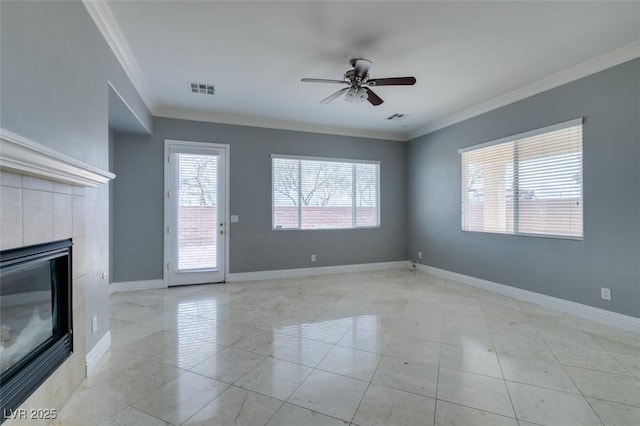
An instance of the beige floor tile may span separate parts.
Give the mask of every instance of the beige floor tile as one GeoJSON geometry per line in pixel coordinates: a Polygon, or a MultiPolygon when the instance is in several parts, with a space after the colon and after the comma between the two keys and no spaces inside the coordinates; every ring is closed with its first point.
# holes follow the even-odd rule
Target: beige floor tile
{"type": "Polygon", "coordinates": [[[629,355],[613,353],[612,355],[632,374],[637,378],[640,379],[640,355],[629,355]]]}
{"type": "Polygon", "coordinates": [[[106,379],[99,382],[93,386],[94,389],[103,394],[110,397],[130,404],[137,400],[144,398],[161,386],[173,380],[186,371],[154,360],[148,359],[144,363],[140,363],[112,375],[106,379]]]}
{"type": "Polygon", "coordinates": [[[550,360],[554,360],[555,358],[542,338],[535,335],[525,335],[513,333],[492,334],[492,337],[496,351],[501,354],[531,359],[550,360]]]}
{"type": "Polygon", "coordinates": [[[500,354],[499,357],[501,367],[506,380],[547,388],[573,393],[579,393],[572,381],[564,371],[562,366],[556,361],[529,359],[516,357],[500,354]]]}
{"type": "Polygon", "coordinates": [[[445,326],[442,330],[441,336],[439,341],[451,345],[480,350],[493,350],[494,348],[490,334],[485,332],[469,330],[449,326],[445,326]]]}
{"type": "Polygon", "coordinates": [[[439,374],[437,398],[447,401],[510,417],[515,417],[507,389],[504,380],[449,369],[441,367],[439,374]]]}
{"type": "Polygon", "coordinates": [[[434,341],[440,341],[442,326],[442,320],[408,320],[404,319],[400,321],[399,325],[394,334],[408,337],[431,340],[434,341]]]}
{"type": "Polygon", "coordinates": [[[179,345],[153,354],[149,356],[152,359],[160,361],[164,363],[185,369],[191,368],[212,356],[227,347],[212,342],[199,340],[187,340],[186,342],[179,345]]]}
{"type": "Polygon", "coordinates": [[[193,372],[228,383],[233,383],[239,379],[258,364],[259,362],[265,358],[265,355],[244,351],[231,347],[227,347],[214,355],[191,368],[193,372]]]}
{"type": "Polygon", "coordinates": [[[289,362],[269,357],[262,361],[235,383],[236,386],[253,391],[282,400],[286,400],[298,387],[311,372],[312,368],[289,362]]]}
{"type": "Polygon", "coordinates": [[[514,418],[507,417],[472,408],[450,403],[442,400],[438,400],[436,405],[435,426],[462,426],[466,425],[481,426],[518,426],[518,421],[514,418]]]}
{"type": "Polygon", "coordinates": [[[385,351],[385,355],[387,355],[425,363],[438,364],[440,355],[440,343],[422,339],[394,335],[391,340],[385,351]]]}
{"type": "Polygon", "coordinates": [[[132,407],[127,407],[127,408],[116,414],[110,418],[99,424],[99,426],[171,426],[171,424],[150,415],[132,407]]]}
{"type": "Polygon", "coordinates": [[[588,402],[606,426],[636,426],[640,424],[640,407],[636,407],[590,398],[586,398],[588,402]]]}
{"type": "Polygon", "coordinates": [[[381,361],[375,374],[372,380],[373,383],[380,384],[393,388],[430,397],[435,397],[436,395],[438,376],[438,366],[433,364],[427,364],[388,356],[384,356],[381,361]]]}
{"type": "Polygon", "coordinates": [[[426,426],[433,425],[435,406],[435,401],[434,399],[405,392],[380,385],[372,384],[367,391],[354,418],[353,422],[361,426],[385,425],[422,425],[426,426]]]}
{"type": "Polygon", "coordinates": [[[204,376],[189,372],[185,372],[174,380],[160,387],[145,398],[132,403],[133,407],[173,424],[181,424],[193,415],[225,390],[229,385],[204,376]]]}
{"type": "Polygon", "coordinates": [[[367,382],[319,370],[314,370],[303,383],[293,394],[288,401],[293,404],[334,417],[347,421],[351,420],[367,388],[367,382]]]}
{"type": "Polygon", "coordinates": [[[630,376],[617,375],[579,368],[573,367],[565,367],[565,369],[585,397],[586,396],[640,407],[640,380],[630,376]]]}
{"type": "Polygon", "coordinates": [[[391,338],[391,334],[381,333],[375,331],[365,330],[353,327],[346,332],[346,333],[337,344],[343,346],[382,354],[387,346],[391,338]]]}
{"type": "Polygon", "coordinates": [[[336,319],[311,323],[305,323],[300,326],[300,333],[299,337],[307,339],[316,340],[331,344],[335,344],[342,339],[342,338],[353,325],[355,318],[349,317],[344,317],[336,319]]]}
{"type": "Polygon", "coordinates": [[[303,408],[287,403],[285,403],[272,418],[266,426],[348,426],[350,423],[331,417],[303,408]]]}
{"type": "Polygon", "coordinates": [[[276,348],[272,355],[275,358],[300,364],[310,367],[316,367],[325,356],[333,349],[334,345],[314,340],[295,338],[291,338],[282,345],[276,348]]]}
{"type": "Polygon", "coordinates": [[[282,405],[282,401],[232,386],[219,396],[209,403],[183,424],[192,426],[199,425],[265,425],[280,407],[282,405]]]}
{"type": "Polygon", "coordinates": [[[549,342],[548,345],[560,363],[564,365],[584,368],[602,371],[616,374],[629,375],[629,371],[617,360],[610,354],[604,350],[594,351],[583,349],[569,348],[555,345],[549,342]]]}
{"type": "Polygon", "coordinates": [[[599,424],[596,412],[606,424],[638,424],[640,369],[640,336],[427,274],[404,271],[380,271],[116,293],[110,297],[112,348],[63,409],[54,425],[105,425],[181,423],[210,424],[345,426],[359,413],[352,425],[375,423],[420,425],[433,423],[439,424],[484,425],[514,425],[516,412],[520,426],[539,424],[599,424]]]}
{"type": "Polygon", "coordinates": [[[493,350],[479,350],[442,344],[440,354],[440,364],[442,367],[490,376],[502,379],[502,372],[496,354],[493,350]]]}
{"type": "Polygon", "coordinates": [[[507,382],[509,391],[515,410],[518,419],[539,424],[556,425],[601,425],[600,421],[585,399],[579,395],[510,382],[507,382]]]}
{"type": "Polygon", "coordinates": [[[127,407],[127,403],[116,399],[110,398],[92,389],[88,389],[82,386],[76,390],[70,399],[59,412],[56,420],[51,423],[55,426],[85,426],[98,424],[106,420],[127,407]]]}
{"type": "Polygon", "coordinates": [[[374,374],[382,355],[347,347],[337,346],[330,351],[317,367],[319,369],[339,374],[366,381],[370,381],[374,374]]]}
{"type": "Polygon", "coordinates": [[[231,347],[242,350],[268,355],[272,354],[277,348],[285,343],[290,338],[287,336],[281,336],[271,331],[261,330],[257,330],[241,338],[232,344],[231,347]]]}
{"type": "Polygon", "coordinates": [[[623,332],[620,332],[611,334],[589,333],[593,340],[606,350],[613,353],[632,355],[640,356],[640,334],[627,333],[623,332]]]}

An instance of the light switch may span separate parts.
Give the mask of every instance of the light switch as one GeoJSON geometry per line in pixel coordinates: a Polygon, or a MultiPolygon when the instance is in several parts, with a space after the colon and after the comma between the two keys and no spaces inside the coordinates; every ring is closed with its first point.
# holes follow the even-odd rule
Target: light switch
{"type": "Polygon", "coordinates": [[[239,221],[239,216],[237,215],[231,215],[230,217],[231,223],[238,223],[239,221]]]}

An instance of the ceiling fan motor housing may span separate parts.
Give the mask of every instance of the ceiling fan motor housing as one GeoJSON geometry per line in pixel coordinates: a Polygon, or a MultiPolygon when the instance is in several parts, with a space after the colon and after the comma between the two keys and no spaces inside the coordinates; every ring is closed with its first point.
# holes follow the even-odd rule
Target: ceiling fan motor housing
{"type": "Polygon", "coordinates": [[[369,73],[365,74],[362,78],[356,75],[355,70],[351,69],[353,70],[348,70],[344,75],[344,79],[349,82],[353,85],[361,85],[366,83],[369,78],[369,73]]]}

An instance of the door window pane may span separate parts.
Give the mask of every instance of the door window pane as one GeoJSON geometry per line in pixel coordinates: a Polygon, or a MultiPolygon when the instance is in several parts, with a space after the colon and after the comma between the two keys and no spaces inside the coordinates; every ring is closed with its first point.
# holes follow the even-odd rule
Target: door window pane
{"type": "Polygon", "coordinates": [[[178,270],[211,269],[217,267],[217,193],[218,157],[210,155],[182,154],[177,154],[178,202],[177,220],[178,224],[178,270]]]}

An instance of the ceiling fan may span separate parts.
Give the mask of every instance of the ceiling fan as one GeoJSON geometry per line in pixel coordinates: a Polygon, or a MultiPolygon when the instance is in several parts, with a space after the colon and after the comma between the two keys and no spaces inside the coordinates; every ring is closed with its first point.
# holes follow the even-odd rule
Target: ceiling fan
{"type": "Polygon", "coordinates": [[[339,80],[308,78],[301,79],[302,82],[330,83],[347,85],[321,101],[320,104],[327,104],[344,94],[345,96],[345,101],[356,103],[367,101],[374,106],[378,106],[384,102],[381,98],[370,89],[370,87],[383,86],[415,85],[416,81],[415,77],[399,77],[370,79],[368,72],[373,62],[366,59],[358,58],[349,60],[352,68],[345,73],[343,80],[339,80]]]}

